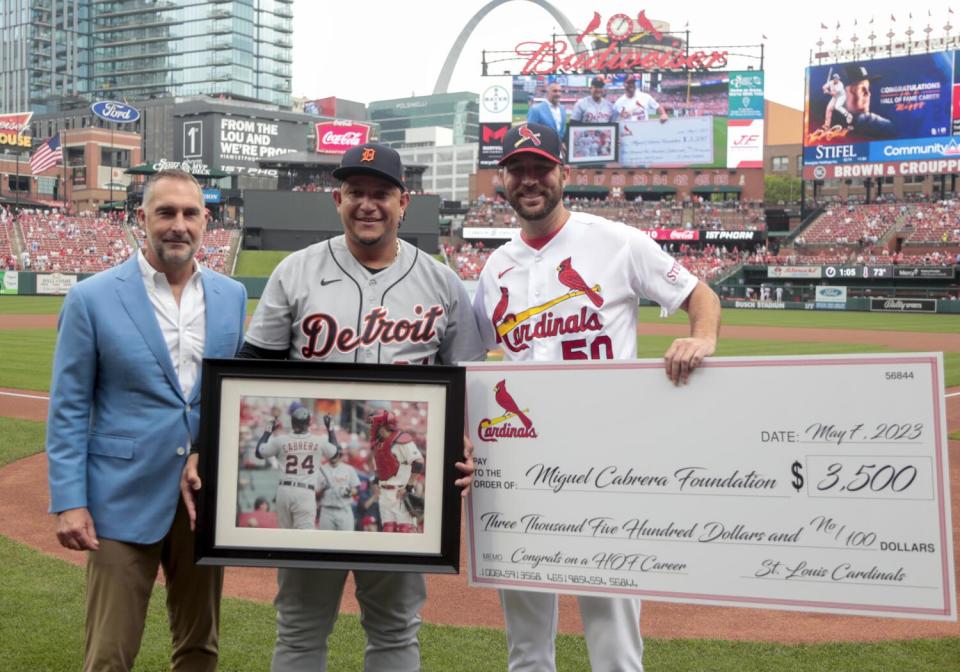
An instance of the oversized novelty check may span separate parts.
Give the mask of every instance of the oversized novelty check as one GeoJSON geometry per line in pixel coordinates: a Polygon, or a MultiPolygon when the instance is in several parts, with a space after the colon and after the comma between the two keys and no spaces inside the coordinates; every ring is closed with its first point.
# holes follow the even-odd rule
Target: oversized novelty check
{"type": "Polygon", "coordinates": [[[713,140],[714,120],[712,116],[670,118],[664,124],[657,119],[638,121],[628,121],[620,123],[620,164],[627,166],[675,165],[685,165],[693,163],[711,164],[714,160],[714,144],[713,140]]]}
{"type": "Polygon", "coordinates": [[[682,387],[669,383],[661,361],[468,365],[468,423],[476,457],[475,483],[467,503],[469,572],[471,585],[595,595],[631,595],[653,600],[946,620],[956,620],[942,355],[914,354],[711,359],[682,387]]]}

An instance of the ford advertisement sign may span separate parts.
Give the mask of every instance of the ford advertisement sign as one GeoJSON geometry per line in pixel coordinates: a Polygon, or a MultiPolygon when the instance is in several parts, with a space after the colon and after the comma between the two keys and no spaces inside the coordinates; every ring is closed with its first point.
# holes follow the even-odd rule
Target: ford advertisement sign
{"type": "Polygon", "coordinates": [[[116,101],[97,101],[91,105],[91,111],[100,118],[106,121],[116,123],[132,123],[137,121],[140,117],[140,111],[132,106],[116,101]]]}

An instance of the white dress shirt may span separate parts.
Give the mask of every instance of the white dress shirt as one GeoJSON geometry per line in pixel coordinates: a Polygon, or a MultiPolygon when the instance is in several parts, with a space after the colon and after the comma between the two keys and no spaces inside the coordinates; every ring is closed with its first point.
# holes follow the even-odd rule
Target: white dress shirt
{"type": "Polygon", "coordinates": [[[189,397],[200,376],[205,340],[205,312],[204,293],[200,265],[194,260],[194,272],[182,290],[179,307],[174,297],[172,289],[164,273],[153,268],[140,250],[137,254],[139,267],[149,299],[152,305],[184,396],[189,397]]]}

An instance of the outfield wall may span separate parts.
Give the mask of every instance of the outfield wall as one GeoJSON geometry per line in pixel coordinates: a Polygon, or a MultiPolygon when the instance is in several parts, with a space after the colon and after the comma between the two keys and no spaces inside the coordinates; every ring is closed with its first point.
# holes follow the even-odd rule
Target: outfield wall
{"type": "MultiPolygon", "coordinates": [[[[916,287],[897,288],[883,287],[860,287],[859,296],[832,297],[818,291],[818,287],[812,285],[794,286],[783,301],[754,299],[740,296],[743,287],[719,286],[723,308],[767,310],[823,310],[838,311],[960,314],[960,300],[937,298],[918,292],[916,287]]],[[[0,296],[29,296],[64,295],[75,284],[93,274],[70,274],[0,271],[0,296]]],[[[267,283],[267,277],[234,277],[245,285],[250,299],[259,299],[267,283]]],[[[477,282],[473,281],[464,281],[472,297],[477,282]]],[[[639,305],[655,305],[649,301],[639,305]]],[[[759,286],[755,295],[759,296],[759,286]]]]}

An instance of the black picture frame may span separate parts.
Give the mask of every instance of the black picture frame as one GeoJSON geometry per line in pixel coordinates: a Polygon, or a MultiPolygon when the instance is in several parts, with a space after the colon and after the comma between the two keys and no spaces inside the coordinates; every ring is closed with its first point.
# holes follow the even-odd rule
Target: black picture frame
{"type": "MultiPolygon", "coordinates": [[[[199,469],[203,485],[198,495],[195,558],[198,564],[209,565],[458,573],[460,562],[461,497],[455,482],[461,475],[454,465],[463,457],[465,369],[453,366],[415,366],[239,359],[204,359],[201,396],[202,409],[198,443],[199,469]],[[242,447],[241,414],[252,405],[291,399],[312,401],[315,407],[323,401],[335,400],[350,409],[370,404],[416,411],[422,419],[424,513],[418,533],[406,534],[377,531],[252,527],[241,525],[242,447]]],[[[312,413],[312,421],[325,433],[323,422],[312,413]]],[[[371,487],[383,494],[386,483],[371,487]]],[[[399,429],[404,430],[401,411],[399,429]]],[[[291,416],[274,414],[282,420],[291,416]]],[[[421,422],[415,415],[409,422],[421,422]]]]}
{"type": "Polygon", "coordinates": [[[615,122],[592,123],[571,122],[566,129],[566,162],[571,165],[605,165],[619,162],[620,136],[619,124],[615,122]],[[609,141],[608,150],[602,154],[579,154],[583,147],[578,140],[585,134],[605,134],[609,141]]]}

